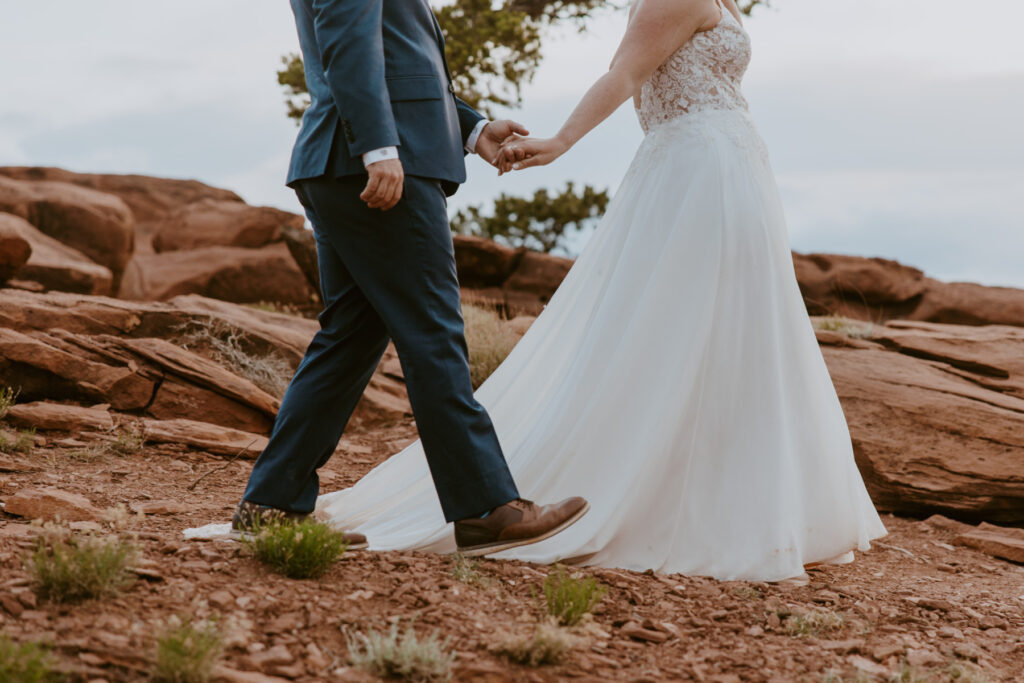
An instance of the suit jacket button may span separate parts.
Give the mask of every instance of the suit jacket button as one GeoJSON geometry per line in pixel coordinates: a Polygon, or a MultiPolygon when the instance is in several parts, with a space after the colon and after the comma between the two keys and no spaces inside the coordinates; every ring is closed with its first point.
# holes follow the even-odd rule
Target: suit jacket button
{"type": "Polygon", "coordinates": [[[448,91],[453,94],[455,93],[455,86],[451,83],[449,83],[448,87],[448,91]]]}

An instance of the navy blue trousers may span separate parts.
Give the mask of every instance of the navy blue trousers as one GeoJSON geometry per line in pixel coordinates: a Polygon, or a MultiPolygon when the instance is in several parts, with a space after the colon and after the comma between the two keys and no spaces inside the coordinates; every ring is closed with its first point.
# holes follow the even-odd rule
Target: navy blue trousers
{"type": "Polygon", "coordinates": [[[296,190],[315,231],[324,308],[319,317],[320,326],[285,394],[268,445],[257,460],[244,495],[246,501],[301,513],[312,512],[320,488],[316,470],[329,460],[390,339],[394,341],[401,362],[417,427],[445,517],[450,521],[476,516],[519,497],[487,412],[473,397],[451,236],[444,194],[438,181],[408,176],[400,204],[386,212],[369,208],[359,198],[367,177],[324,177],[298,182],[296,190]]]}

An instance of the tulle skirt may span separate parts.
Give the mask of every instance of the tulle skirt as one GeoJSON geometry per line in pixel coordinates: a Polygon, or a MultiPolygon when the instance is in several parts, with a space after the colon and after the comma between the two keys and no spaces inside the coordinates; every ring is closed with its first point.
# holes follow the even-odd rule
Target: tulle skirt
{"type": "MultiPolygon", "coordinates": [[[[592,508],[581,521],[552,539],[495,555],[541,563],[565,562],[736,579],[772,581],[802,575],[804,564],[840,559],[886,533],[856,468],[848,429],[796,282],[782,207],[763,144],[746,111],[709,111],[680,117],[649,131],[598,228],[552,300],[508,358],[476,393],[489,412],[522,495],[543,503],[581,494],[592,508]]],[[[454,552],[453,528],[444,521],[419,442],[383,462],[352,488],[321,496],[317,508],[340,528],[366,533],[372,548],[454,552]]]]}

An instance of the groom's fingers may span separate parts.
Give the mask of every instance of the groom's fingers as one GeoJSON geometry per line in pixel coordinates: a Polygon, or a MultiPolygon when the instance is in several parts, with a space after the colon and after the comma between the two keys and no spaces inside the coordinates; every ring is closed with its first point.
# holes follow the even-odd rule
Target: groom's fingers
{"type": "Polygon", "coordinates": [[[515,133],[520,135],[525,136],[529,135],[529,131],[521,124],[517,122],[509,120],[509,125],[510,129],[515,133]]]}

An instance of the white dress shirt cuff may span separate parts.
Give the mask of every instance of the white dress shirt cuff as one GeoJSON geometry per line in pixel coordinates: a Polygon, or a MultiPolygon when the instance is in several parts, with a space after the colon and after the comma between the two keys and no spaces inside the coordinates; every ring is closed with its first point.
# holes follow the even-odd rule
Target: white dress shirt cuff
{"type": "Polygon", "coordinates": [[[378,162],[393,159],[398,159],[399,155],[397,147],[391,146],[368,151],[361,156],[365,167],[378,162]]]}
{"type": "Polygon", "coordinates": [[[482,133],[484,128],[491,122],[487,119],[481,119],[470,134],[465,145],[465,150],[469,153],[476,153],[476,146],[480,136],[482,133]]]}

